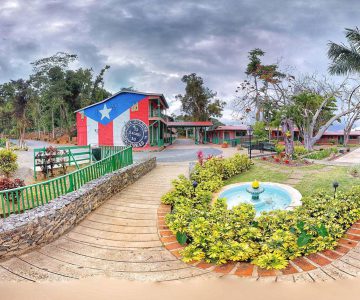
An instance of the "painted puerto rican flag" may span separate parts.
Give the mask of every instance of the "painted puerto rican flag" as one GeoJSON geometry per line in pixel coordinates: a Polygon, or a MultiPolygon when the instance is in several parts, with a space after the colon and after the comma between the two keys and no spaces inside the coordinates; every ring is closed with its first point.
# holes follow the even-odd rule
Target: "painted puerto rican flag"
{"type": "Polygon", "coordinates": [[[78,111],[76,115],[78,136],[78,145],[106,145],[110,146],[117,145],[124,145],[122,134],[122,129],[129,120],[137,119],[143,121],[148,127],[148,97],[142,94],[127,92],[121,92],[101,102],[78,111]],[[136,109],[131,109],[136,103],[137,105],[136,109]]]}

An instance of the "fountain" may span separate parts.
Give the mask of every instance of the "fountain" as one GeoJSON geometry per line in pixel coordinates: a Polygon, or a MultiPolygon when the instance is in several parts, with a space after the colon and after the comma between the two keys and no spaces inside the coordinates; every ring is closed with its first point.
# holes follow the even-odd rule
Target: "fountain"
{"type": "Polygon", "coordinates": [[[256,179],[252,182],[234,184],[224,187],[220,192],[218,197],[226,199],[229,209],[241,203],[248,203],[254,205],[257,214],[263,211],[268,211],[278,209],[292,209],[293,207],[301,205],[301,194],[295,189],[290,186],[282,184],[269,182],[262,182],[261,184],[256,179]]]}
{"type": "Polygon", "coordinates": [[[246,188],[247,192],[248,192],[252,195],[251,198],[254,201],[258,201],[259,199],[260,194],[264,192],[264,188],[262,187],[260,187],[260,183],[256,180],[252,182],[251,186],[250,186],[246,188]]]}

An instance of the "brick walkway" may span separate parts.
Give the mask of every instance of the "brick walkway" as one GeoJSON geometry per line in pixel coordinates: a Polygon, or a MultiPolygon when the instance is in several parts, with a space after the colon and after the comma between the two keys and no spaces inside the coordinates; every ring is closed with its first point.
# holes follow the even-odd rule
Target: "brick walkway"
{"type": "Polygon", "coordinates": [[[345,238],[340,241],[341,245],[334,251],[325,251],[320,254],[298,259],[291,263],[287,269],[281,272],[261,270],[249,264],[242,263],[230,264],[219,267],[204,263],[186,264],[179,260],[179,245],[163,223],[163,216],[170,208],[160,204],[160,198],[171,186],[171,180],[177,177],[180,173],[186,174],[188,170],[188,165],[183,163],[159,165],[152,172],[110,199],[90,215],[74,229],[56,241],[35,251],[0,262],[0,281],[35,281],[66,280],[77,279],[90,276],[104,276],[136,280],[162,281],[188,279],[195,277],[205,277],[226,276],[235,277],[242,276],[252,280],[309,282],[342,279],[360,276],[360,247],[357,243],[360,239],[360,223],[354,225],[345,238]]]}

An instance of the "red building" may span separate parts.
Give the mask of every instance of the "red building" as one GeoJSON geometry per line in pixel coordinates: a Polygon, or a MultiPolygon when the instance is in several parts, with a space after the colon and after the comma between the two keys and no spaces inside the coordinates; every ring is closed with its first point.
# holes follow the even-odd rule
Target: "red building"
{"type": "MultiPolygon", "coordinates": [[[[230,142],[232,140],[241,139],[242,137],[246,139],[247,133],[247,125],[238,125],[234,126],[228,125],[230,126],[220,126],[207,132],[208,141],[216,144],[220,144],[224,141],[230,142]]],[[[329,144],[327,145],[336,144],[342,144],[344,141],[344,133],[341,129],[341,131],[328,131],[324,133],[317,143],[322,145],[329,144]]],[[[360,144],[360,131],[351,131],[349,138],[349,144],[360,144]]],[[[275,129],[271,129],[271,138],[275,140],[282,138],[281,130],[275,129]]],[[[298,129],[295,128],[294,133],[294,140],[301,140],[298,129]]]]}
{"type": "Polygon", "coordinates": [[[219,126],[214,129],[208,131],[207,134],[207,140],[212,143],[217,144],[219,144],[223,142],[223,141],[227,141],[243,137],[247,135],[247,126],[245,125],[239,125],[235,126],[219,126]]]}
{"type": "Polygon", "coordinates": [[[165,98],[162,94],[127,91],[122,91],[102,101],[76,111],[78,145],[131,145],[135,148],[142,148],[161,147],[167,143],[171,143],[171,132],[167,126],[167,118],[164,111],[169,107],[165,98]]]}
{"type": "Polygon", "coordinates": [[[158,149],[171,143],[176,133],[176,128],[189,128],[193,129],[195,141],[200,142],[206,142],[206,129],[213,124],[210,122],[172,122],[165,113],[169,106],[163,94],[128,91],[121,91],[102,101],[88,106],[76,111],[77,135],[78,145],[107,146],[126,145],[130,145],[138,150],[158,149]]]}

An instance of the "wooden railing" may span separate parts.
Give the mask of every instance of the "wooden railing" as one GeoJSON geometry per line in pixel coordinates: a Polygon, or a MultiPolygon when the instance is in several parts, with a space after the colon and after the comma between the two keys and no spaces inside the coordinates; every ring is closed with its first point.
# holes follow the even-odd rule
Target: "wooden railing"
{"type": "Polygon", "coordinates": [[[14,213],[21,213],[25,211],[45,204],[60,196],[76,190],[88,182],[107,174],[125,167],[133,163],[132,147],[122,148],[121,150],[119,147],[117,152],[115,149],[113,154],[106,157],[101,160],[83,168],[59,177],[47,181],[26,186],[14,189],[5,190],[0,192],[0,217],[5,218],[14,213]]]}

